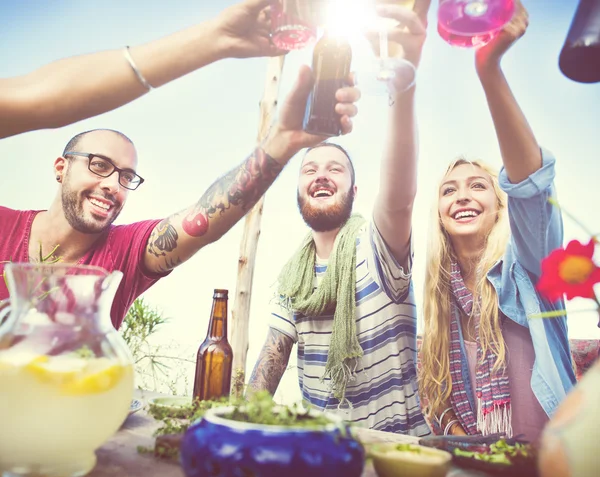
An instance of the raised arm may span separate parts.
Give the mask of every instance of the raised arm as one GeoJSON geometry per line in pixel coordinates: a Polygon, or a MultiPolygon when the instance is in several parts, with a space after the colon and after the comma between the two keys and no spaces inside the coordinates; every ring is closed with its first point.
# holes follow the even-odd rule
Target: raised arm
{"type": "MultiPolygon", "coordinates": [[[[163,272],[174,268],[188,259],[202,247],[217,240],[253,207],[274,181],[286,164],[300,149],[318,144],[325,138],[302,132],[302,121],[307,99],[313,83],[312,73],[308,67],[302,67],[297,82],[281,107],[279,120],[272,128],[265,142],[254,151],[245,161],[214,183],[202,196],[197,203],[167,218],[157,225],[150,236],[145,256],[145,264],[148,271],[163,272]]],[[[335,108],[342,116],[342,127],[344,135],[352,130],[351,118],[358,111],[353,103],[359,99],[360,94],[354,86],[348,86],[337,91],[338,103],[335,108]]]]}
{"type": "Polygon", "coordinates": [[[542,167],[542,158],[540,148],[531,129],[510,88],[500,66],[501,60],[506,51],[525,33],[528,25],[528,14],[520,1],[515,0],[515,15],[496,38],[476,52],[476,68],[485,93],[497,136],[504,166],[509,180],[513,184],[521,182],[542,167]]]}
{"type": "MultiPolygon", "coordinates": [[[[417,139],[417,128],[415,114],[415,86],[408,91],[392,96],[393,105],[389,108],[388,131],[381,167],[379,192],[375,204],[373,218],[378,229],[396,260],[401,264],[405,264],[410,247],[412,209],[416,193],[418,144],[417,139]]],[[[378,14],[400,21],[401,25],[389,34],[389,40],[400,43],[404,52],[404,56],[416,66],[420,63],[421,52],[426,36],[426,23],[430,0],[417,0],[414,11],[395,5],[384,5],[378,8],[378,14]]]]}
{"type": "MultiPolygon", "coordinates": [[[[62,59],[42,67],[24,76],[0,79],[0,138],[6,137],[37,129],[59,127],[112,110],[132,101],[146,93],[148,89],[143,85],[126,58],[125,49],[101,52],[62,59]]],[[[270,56],[283,54],[269,42],[269,24],[265,9],[269,4],[269,0],[247,0],[228,8],[214,19],[143,45],[130,47],[129,53],[135,65],[148,84],[156,88],[222,58],[232,57],[270,56]]]]}
{"type": "Polygon", "coordinates": [[[273,396],[287,367],[293,344],[293,340],[285,334],[278,331],[273,328],[269,328],[267,338],[256,363],[248,385],[249,392],[266,390],[273,396]]]}

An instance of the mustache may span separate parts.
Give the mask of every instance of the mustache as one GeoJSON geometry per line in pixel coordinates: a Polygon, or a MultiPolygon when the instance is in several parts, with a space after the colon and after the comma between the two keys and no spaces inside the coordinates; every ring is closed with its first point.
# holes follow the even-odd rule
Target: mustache
{"type": "Polygon", "coordinates": [[[104,191],[93,191],[88,194],[100,197],[115,204],[119,204],[119,202],[116,197],[115,195],[108,193],[104,191]]]}
{"type": "Polygon", "coordinates": [[[317,180],[312,187],[308,190],[308,195],[312,195],[316,190],[324,188],[331,190],[335,192],[337,189],[333,183],[326,179],[322,179],[324,180],[317,180]]]}

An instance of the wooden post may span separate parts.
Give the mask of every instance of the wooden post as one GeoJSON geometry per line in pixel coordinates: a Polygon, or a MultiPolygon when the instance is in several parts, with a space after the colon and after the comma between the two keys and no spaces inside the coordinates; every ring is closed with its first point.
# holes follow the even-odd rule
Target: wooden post
{"type": "MultiPolygon", "coordinates": [[[[247,353],[249,344],[249,319],[253,278],[264,200],[264,195],[246,216],[238,265],[238,273],[234,304],[232,311],[231,342],[233,350],[232,391],[233,396],[241,396],[244,388],[247,353]]],[[[260,104],[260,123],[257,141],[260,144],[266,136],[277,109],[277,100],[281,76],[284,63],[284,56],[269,58],[263,98],[260,104]]]]}

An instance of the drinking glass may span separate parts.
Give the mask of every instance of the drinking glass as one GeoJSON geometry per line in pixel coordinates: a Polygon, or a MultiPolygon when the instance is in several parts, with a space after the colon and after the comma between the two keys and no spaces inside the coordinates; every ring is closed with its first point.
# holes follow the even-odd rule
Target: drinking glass
{"type": "Polygon", "coordinates": [[[438,12],[438,33],[450,45],[469,48],[483,46],[493,39],[511,19],[515,10],[514,0],[440,0],[438,12]]]}
{"type": "Polygon", "coordinates": [[[273,43],[277,48],[288,51],[304,48],[309,44],[315,41],[317,34],[317,27],[313,23],[316,14],[320,3],[313,0],[271,0],[271,39],[273,43]]]}
{"type": "MultiPolygon", "coordinates": [[[[377,59],[368,65],[367,78],[363,81],[362,75],[358,75],[362,90],[367,94],[384,95],[391,96],[407,90],[414,85],[416,76],[416,68],[411,62],[402,57],[403,53],[401,45],[395,42],[388,41],[388,32],[398,26],[395,20],[382,17],[378,15],[374,15],[366,21],[378,32],[377,44],[372,46],[377,59]]],[[[372,10],[378,4],[390,4],[399,5],[409,9],[414,7],[415,0],[372,0],[368,3],[372,10]]]]}

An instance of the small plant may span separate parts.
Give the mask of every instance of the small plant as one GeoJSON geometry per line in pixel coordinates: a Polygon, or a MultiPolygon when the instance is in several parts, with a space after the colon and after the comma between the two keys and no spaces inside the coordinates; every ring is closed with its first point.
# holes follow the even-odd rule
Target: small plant
{"type": "MultiPolygon", "coordinates": [[[[297,403],[287,406],[277,405],[268,391],[258,391],[247,397],[239,397],[221,398],[217,400],[196,401],[188,406],[177,410],[177,418],[173,417],[172,411],[162,406],[150,406],[149,413],[157,420],[163,422],[153,435],[158,438],[156,447],[154,449],[139,447],[137,452],[144,453],[151,453],[162,458],[178,458],[179,448],[168,439],[162,439],[162,437],[173,437],[172,441],[177,442],[177,436],[181,437],[185,433],[192,423],[203,417],[209,409],[221,407],[232,407],[231,411],[220,416],[225,419],[255,424],[275,426],[310,428],[315,429],[334,424],[324,413],[311,413],[310,407],[304,407],[297,403]]],[[[340,426],[341,435],[346,436],[346,427],[340,426]]]]}
{"type": "Polygon", "coordinates": [[[222,417],[236,421],[256,424],[277,426],[313,428],[320,427],[333,423],[325,414],[319,413],[312,414],[309,408],[305,408],[298,403],[286,406],[277,405],[267,391],[260,391],[255,393],[246,401],[238,402],[230,413],[223,415],[222,417]]]}
{"type": "Polygon", "coordinates": [[[245,386],[245,374],[243,368],[239,368],[234,371],[234,375],[232,381],[232,395],[237,398],[242,398],[245,386]]]}
{"type": "Polygon", "coordinates": [[[133,356],[135,370],[139,381],[138,387],[149,390],[162,392],[166,390],[172,394],[178,394],[178,384],[184,382],[186,389],[188,384],[186,370],[177,366],[177,372],[173,373],[169,362],[183,362],[195,364],[195,361],[172,354],[170,346],[153,344],[152,339],[168,320],[156,309],[147,304],[143,298],[137,298],[128,311],[120,329],[121,335],[128,346],[133,356]]]}

